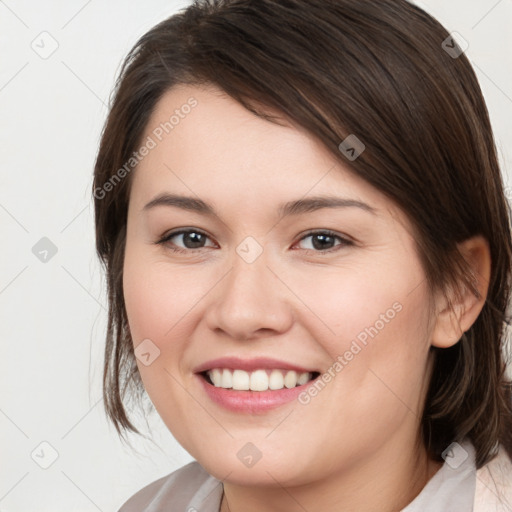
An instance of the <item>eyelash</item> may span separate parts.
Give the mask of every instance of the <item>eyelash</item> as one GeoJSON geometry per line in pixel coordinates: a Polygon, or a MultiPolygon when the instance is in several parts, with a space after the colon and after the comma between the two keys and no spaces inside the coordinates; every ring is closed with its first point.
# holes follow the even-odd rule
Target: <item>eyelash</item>
{"type": "MultiPolygon", "coordinates": [[[[327,254],[339,250],[340,248],[355,245],[352,241],[339,235],[332,231],[328,230],[317,230],[315,231],[311,231],[305,234],[298,242],[300,242],[309,237],[320,234],[335,238],[341,241],[341,243],[329,249],[323,250],[307,249],[303,249],[304,251],[311,252],[318,254],[327,254]]],[[[186,229],[169,233],[165,235],[155,243],[162,245],[167,244],[173,237],[184,234],[197,233],[209,238],[209,236],[204,232],[198,229],[186,229]]],[[[174,252],[181,253],[187,253],[193,251],[199,251],[207,247],[200,247],[195,249],[178,247],[176,246],[168,245],[168,248],[174,252]]]]}

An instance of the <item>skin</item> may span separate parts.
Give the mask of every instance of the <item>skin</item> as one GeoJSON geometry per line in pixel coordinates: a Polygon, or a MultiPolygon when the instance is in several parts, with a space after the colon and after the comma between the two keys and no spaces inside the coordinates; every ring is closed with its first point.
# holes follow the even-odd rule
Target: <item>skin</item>
{"type": "Polygon", "coordinates": [[[490,266],[488,247],[484,239],[475,238],[462,245],[479,277],[481,300],[467,293],[455,313],[447,310],[442,294],[430,297],[416,248],[411,224],[402,212],[380,192],[350,172],[342,157],[337,160],[307,132],[290,124],[280,126],[257,117],[217,89],[179,86],[164,94],[145,129],[144,139],[192,96],[199,103],[140,163],[132,175],[123,279],[125,303],[134,346],[149,338],[161,353],[148,367],[136,359],[146,391],[173,436],[208,472],[225,483],[221,511],[399,511],[413,500],[441,465],[429,459],[420,438],[420,418],[431,366],[429,346],[451,347],[477,318],[485,299],[490,266]],[[294,401],[269,412],[254,414],[233,413],[210,401],[192,368],[210,359],[226,356],[250,357],[267,356],[326,371],[364,328],[373,325],[396,302],[403,307],[307,406],[294,401]],[[324,193],[363,201],[375,209],[375,214],[353,207],[320,210],[280,219],[276,208],[283,202],[324,193]],[[145,211],[142,207],[162,192],[198,197],[213,205],[220,218],[162,205],[145,211]],[[196,228],[207,235],[202,248],[196,249],[189,238],[178,235],[165,244],[154,243],[176,228],[196,228]],[[264,251],[253,263],[247,263],[235,250],[248,235],[256,239],[264,251]],[[309,230],[327,230],[354,243],[346,244],[335,237],[325,249],[315,249],[309,230]],[[249,441],[263,454],[260,460],[248,469],[236,454],[249,441]],[[173,244],[187,252],[172,252],[173,244]]]}

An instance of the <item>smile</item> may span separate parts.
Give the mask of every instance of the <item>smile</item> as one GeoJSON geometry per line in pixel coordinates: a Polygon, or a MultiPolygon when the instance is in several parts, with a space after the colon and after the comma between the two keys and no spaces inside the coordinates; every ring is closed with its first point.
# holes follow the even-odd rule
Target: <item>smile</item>
{"type": "Polygon", "coordinates": [[[203,377],[207,379],[209,383],[218,388],[231,389],[238,391],[260,391],[288,389],[294,388],[305,384],[319,375],[318,372],[297,372],[293,370],[275,369],[259,369],[250,372],[240,369],[218,368],[213,369],[202,373],[203,377]]]}

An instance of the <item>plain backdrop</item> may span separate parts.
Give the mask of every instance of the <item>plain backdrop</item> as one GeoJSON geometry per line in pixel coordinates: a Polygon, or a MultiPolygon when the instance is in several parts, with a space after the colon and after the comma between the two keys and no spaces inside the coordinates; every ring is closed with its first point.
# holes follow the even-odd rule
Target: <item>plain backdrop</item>
{"type": "MultiPolygon", "coordinates": [[[[148,418],[149,430],[143,421],[137,424],[154,442],[130,435],[136,453],[122,444],[105,417],[101,395],[101,384],[106,313],[105,283],[95,255],[93,213],[91,198],[92,169],[109,98],[122,58],[145,31],[190,2],[171,0],[152,0],[125,2],[118,0],[26,1],[0,0],[0,220],[2,243],[0,266],[0,333],[2,350],[0,360],[0,512],[114,512],[141,487],[193,460],[178,444],[155,413],[148,418]]],[[[466,53],[476,69],[492,119],[505,181],[511,185],[512,137],[512,3],[508,0],[428,0],[418,3],[451,30],[460,33],[469,44],[466,53]]]]}

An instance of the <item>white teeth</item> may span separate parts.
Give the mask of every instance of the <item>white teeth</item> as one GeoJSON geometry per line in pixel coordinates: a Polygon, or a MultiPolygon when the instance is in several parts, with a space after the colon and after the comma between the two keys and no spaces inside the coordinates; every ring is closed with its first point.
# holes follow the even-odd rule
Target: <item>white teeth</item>
{"type": "Polygon", "coordinates": [[[279,390],[285,387],[289,389],[305,384],[312,378],[312,374],[309,372],[298,373],[292,370],[291,371],[275,369],[271,370],[259,369],[252,372],[236,369],[235,370],[215,368],[207,372],[214,386],[229,389],[258,391],[279,390]]]}
{"type": "MultiPolygon", "coordinates": [[[[265,370],[256,370],[250,374],[250,389],[254,391],[264,391],[268,389],[269,383],[269,379],[267,374],[265,370]]],[[[240,370],[235,370],[236,372],[240,370]]],[[[245,373],[247,372],[242,372],[245,373]]]]}
{"type": "Polygon", "coordinates": [[[225,388],[232,388],[233,383],[233,379],[232,374],[228,369],[223,369],[222,372],[222,376],[221,380],[220,387],[225,388]]]}
{"type": "Polygon", "coordinates": [[[233,370],[232,388],[235,390],[250,390],[250,375],[246,372],[242,370],[233,370]]]}
{"type": "Polygon", "coordinates": [[[286,375],[284,379],[284,385],[288,388],[292,388],[296,386],[297,382],[297,373],[294,371],[289,371],[286,375]]]}
{"type": "Polygon", "coordinates": [[[281,389],[284,387],[284,377],[282,372],[278,370],[273,370],[270,375],[268,387],[272,390],[276,390],[281,389]]]}
{"type": "Polygon", "coordinates": [[[222,371],[219,369],[213,369],[213,370],[209,372],[209,375],[215,387],[222,387],[222,371]]]}
{"type": "Polygon", "coordinates": [[[298,378],[297,380],[297,384],[300,385],[307,383],[310,378],[310,374],[308,373],[301,373],[298,378]]]}

